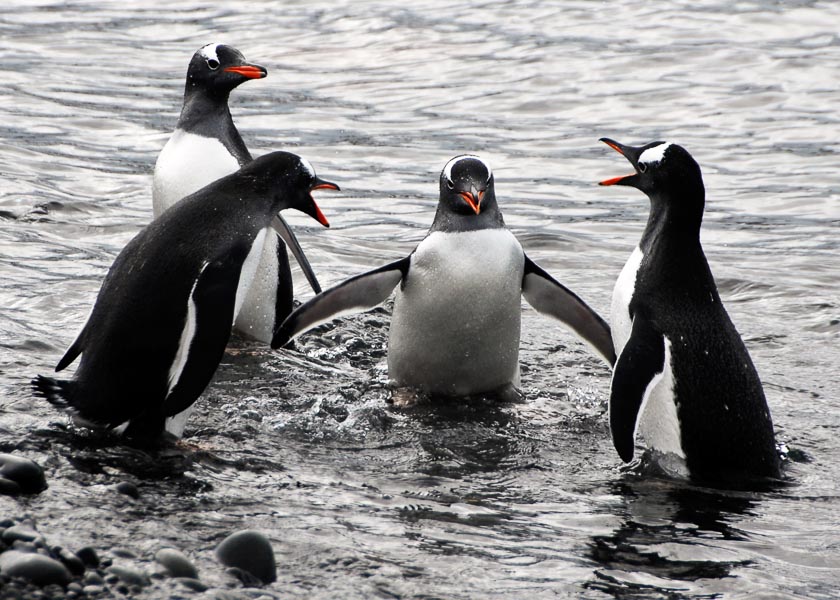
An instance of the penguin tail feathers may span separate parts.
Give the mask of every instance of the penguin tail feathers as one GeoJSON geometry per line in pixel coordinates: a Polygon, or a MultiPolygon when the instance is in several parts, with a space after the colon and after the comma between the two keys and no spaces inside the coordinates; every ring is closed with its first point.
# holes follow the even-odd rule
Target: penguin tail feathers
{"type": "Polygon", "coordinates": [[[75,388],[75,383],[71,381],[58,380],[50,377],[39,375],[31,381],[32,390],[35,394],[44,398],[56,407],[66,410],[75,411],[73,399],[75,388]]]}

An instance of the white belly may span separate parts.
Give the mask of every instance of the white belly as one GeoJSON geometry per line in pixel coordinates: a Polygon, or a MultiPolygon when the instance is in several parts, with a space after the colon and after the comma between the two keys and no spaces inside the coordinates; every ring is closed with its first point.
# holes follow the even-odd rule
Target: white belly
{"type": "Polygon", "coordinates": [[[253,339],[268,343],[272,340],[275,324],[278,277],[277,243],[282,243],[272,229],[261,230],[244,264],[237,291],[234,326],[237,331],[253,339]]]}
{"type": "MultiPolygon", "coordinates": [[[[156,217],[184,197],[193,193],[216,180],[240,169],[238,162],[218,140],[176,130],[159,155],[155,168],[153,186],[153,210],[156,217]]],[[[234,329],[246,336],[267,343],[271,340],[275,323],[278,278],[277,235],[272,232],[262,232],[243,268],[237,292],[234,329]]]]}
{"type": "Polygon", "coordinates": [[[464,395],[489,391],[509,383],[518,384],[518,356],[521,321],[521,289],[525,256],[517,239],[506,228],[471,232],[453,233],[433,232],[418,247],[412,257],[408,276],[404,286],[397,294],[392,319],[388,353],[389,375],[398,384],[416,386],[434,393],[464,395]]]}
{"type": "Polygon", "coordinates": [[[637,246],[623,268],[615,284],[611,304],[611,333],[616,354],[619,356],[631,334],[632,326],[629,310],[629,305],[634,293],[636,278],[643,256],[641,249],[637,246]]]}
{"type": "Polygon", "coordinates": [[[193,193],[219,178],[237,171],[240,167],[237,161],[220,141],[186,132],[178,129],[173,134],[159,155],[155,166],[153,182],[153,210],[155,218],[184,197],[193,193]]]}
{"type": "Polygon", "coordinates": [[[673,454],[684,460],[685,456],[681,443],[681,431],[675,402],[671,347],[670,340],[664,337],[665,359],[663,372],[654,379],[641,408],[641,417],[638,427],[638,432],[647,447],[664,454],[673,454]]]}
{"type": "MultiPolygon", "coordinates": [[[[680,428],[674,394],[674,382],[670,341],[663,337],[665,348],[665,360],[663,372],[655,377],[648,386],[644,397],[637,429],[638,436],[642,438],[646,447],[664,454],[672,454],[682,458],[686,457],[682,449],[680,428]]],[[[623,268],[616,282],[613,293],[611,307],[611,332],[616,353],[619,357],[631,335],[632,325],[629,309],[629,305],[634,294],[637,274],[643,258],[642,250],[637,246],[623,268]]]]}

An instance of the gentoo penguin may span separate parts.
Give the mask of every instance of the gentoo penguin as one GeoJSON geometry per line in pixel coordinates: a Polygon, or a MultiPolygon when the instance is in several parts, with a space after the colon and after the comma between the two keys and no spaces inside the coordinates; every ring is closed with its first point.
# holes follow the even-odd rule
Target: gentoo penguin
{"type": "Polygon", "coordinates": [[[623,185],[637,188],[648,195],[652,209],[641,239],[615,284],[611,308],[612,337],[618,357],[612,378],[609,407],[612,438],[619,455],[626,463],[632,459],[637,432],[651,449],[683,459],[689,475],[695,479],[726,480],[773,478],[781,474],[771,417],[760,381],[747,349],[724,308],[699,239],[705,196],[700,167],[682,146],[659,141],[633,148],[606,138],[602,141],[626,157],[636,170],[633,174],[601,181],[601,185],[623,185]]]}
{"type": "MultiPolygon", "coordinates": [[[[175,131],[159,155],[155,166],[153,182],[153,210],[156,218],[179,200],[221,177],[234,172],[253,159],[232,120],[228,104],[229,93],[244,81],[266,77],[267,72],[264,67],[248,63],[237,49],[213,42],[201,48],[194,55],[188,67],[182,111],[175,131]]],[[[291,311],[293,304],[293,285],[286,247],[274,233],[265,236],[261,253],[256,259],[255,274],[234,328],[238,333],[268,343],[275,328],[291,311]]],[[[292,251],[316,293],[320,292],[320,286],[294,234],[281,216],[277,215],[273,226],[292,251]]]]}
{"type": "Polygon", "coordinates": [[[180,201],[134,237],[119,254],[105,278],[88,321],[55,368],[60,372],[82,354],[80,365],[69,382],[41,376],[32,381],[36,391],[55,404],[69,409],[84,424],[114,429],[127,423],[126,436],[151,439],[162,432],[166,419],[188,409],[206,387],[220,362],[242,299],[239,290],[248,288],[243,265],[261,250],[264,238],[272,232],[272,220],[279,210],[292,207],[313,217],[326,227],[328,223],[311,196],[312,189],[338,189],[337,185],[319,179],[307,160],[287,152],[274,152],[259,158],[180,201]]]}
{"type": "Polygon", "coordinates": [[[562,321],[593,346],[611,365],[615,360],[608,326],[591,308],[527,257],[515,236],[506,227],[495,196],[493,172],[487,162],[474,155],[460,155],[450,160],[441,171],[439,204],[430,231],[410,255],[398,261],[350,279],[318,295],[294,311],[276,331],[271,347],[278,348],[303,332],[335,316],[371,308],[387,299],[399,283],[391,321],[388,349],[389,378],[397,385],[415,387],[433,395],[462,396],[506,389],[519,384],[519,350],[521,319],[521,294],[537,310],[562,321]]]}

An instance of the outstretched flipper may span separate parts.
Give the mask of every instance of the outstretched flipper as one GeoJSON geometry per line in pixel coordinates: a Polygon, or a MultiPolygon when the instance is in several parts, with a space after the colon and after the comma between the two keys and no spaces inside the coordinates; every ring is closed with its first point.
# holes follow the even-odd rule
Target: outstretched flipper
{"type": "Polygon", "coordinates": [[[633,321],[631,334],[616,363],[612,379],[609,406],[609,421],[614,446],[623,461],[628,462],[633,458],[636,432],[644,410],[644,406],[657,383],[662,379],[665,367],[665,337],[654,329],[651,323],[645,318],[637,314],[633,321]]]}
{"type": "Polygon", "coordinates": [[[277,233],[291,251],[301,268],[304,275],[315,293],[320,294],[322,290],[317,278],[294,233],[284,219],[279,214],[274,217],[272,223],[272,227],[277,233]]]}
{"type": "Polygon", "coordinates": [[[300,334],[333,318],[370,309],[385,301],[394,289],[407,274],[410,262],[410,256],[372,271],[353,277],[318,295],[296,309],[275,331],[271,345],[275,349],[281,347],[300,334]]]}
{"type": "Polygon", "coordinates": [[[591,345],[611,366],[615,364],[616,358],[609,325],[591,308],[570,290],[557,281],[526,255],[522,288],[523,295],[529,304],[540,313],[550,316],[566,324],[580,337],[591,345]]]}

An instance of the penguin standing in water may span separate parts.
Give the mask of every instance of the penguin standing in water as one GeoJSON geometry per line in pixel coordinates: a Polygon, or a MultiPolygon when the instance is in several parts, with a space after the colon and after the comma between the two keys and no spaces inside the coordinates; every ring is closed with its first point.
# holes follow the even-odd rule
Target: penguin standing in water
{"type": "Polygon", "coordinates": [[[610,365],[615,361],[608,325],[587,305],[528,258],[514,235],[507,229],[495,197],[493,174],[488,164],[477,156],[463,155],[449,160],[440,176],[440,197],[437,212],[428,235],[408,257],[348,280],[316,296],[293,312],[276,331],[271,347],[278,348],[296,336],[336,316],[369,309],[386,300],[399,284],[392,316],[388,349],[389,377],[399,386],[410,386],[435,395],[460,396],[505,390],[519,384],[519,351],[522,295],[538,311],[564,322],[599,352],[610,365]]]}
{"type": "MultiPolygon", "coordinates": [[[[234,172],[253,160],[232,119],[228,104],[230,92],[246,80],[263,78],[268,74],[265,68],[247,62],[239,51],[229,46],[213,43],[203,47],[195,53],[188,67],[183,107],[176,129],[156,160],[153,182],[153,211],[156,218],[181,199],[223,176],[234,172]]],[[[276,232],[267,232],[262,241],[262,251],[247,268],[255,272],[234,328],[244,336],[268,343],[276,326],[290,313],[293,306],[293,285],[286,245],[291,249],[315,293],[320,292],[320,286],[294,234],[281,216],[277,215],[273,223],[276,232]]]]}
{"type": "Polygon", "coordinates": [[[771,417],[759,377],[744,343],[725,310],[700,243],[700,229],[706,197],[700,169],[689,153],[679,145],[656,141],[636,148],[605,138],[603,142],[626,157],[636,170],[633,174],[601,181],[601,185],[633,186],[648,195],[652,207],[642,238],[619,276],[613,293],[611,324],[617,359],[612,380],[609,405],[612,439],[620,457],[628,463],[633,457],[637,432],[652,450],[682,458],[692,478],[738,482],[745,479],[779,478],[780,466],[771,417]]]}
{"type": "Polygon", "coordinates": [[[319,179],[307,160],[288,152],[275,152],[255,159],[237,172],[217,180],[179,202],[135,236],[119,254],[105,278],[88,321],[56,367],[59,372],[81,355],[81,362],[70,382],[41,376],[32,381],[36,392],[60,407],[66,408],[84,424],[108,428],[122,428],[128,437],[156,438],[165,428],[178,437],[184,424],[178,419],[166,423],[168,419],[188,409],[207,386],[222,357],[243,298],[240,292],[248,275],[242,266],[262,251],[262,241],[272,230],[272,221],[280,209],[296,208],[328,227],[328,223],[311,196],[312,189],[339,189],[336,185],[319,179]]]}

